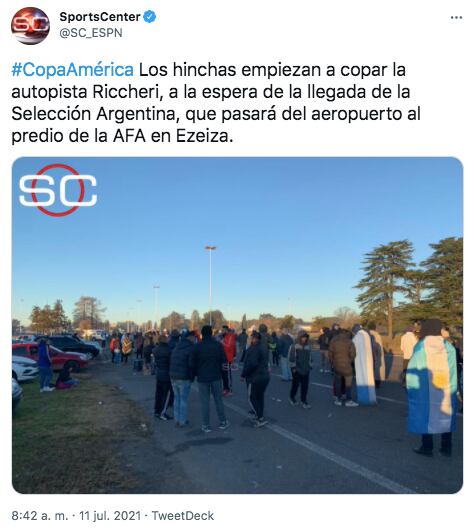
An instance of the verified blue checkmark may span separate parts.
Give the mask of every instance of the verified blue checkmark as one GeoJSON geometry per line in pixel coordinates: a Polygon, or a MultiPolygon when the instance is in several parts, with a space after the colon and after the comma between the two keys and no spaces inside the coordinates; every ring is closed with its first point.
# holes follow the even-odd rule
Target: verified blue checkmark
{"type": "Polygon", "coordinates": [[[143,14],[143,18],[145,22],[150,23],[154,22],[155,21],[157,17],[155,12],[152,10],[148,10],[143,14]]]}

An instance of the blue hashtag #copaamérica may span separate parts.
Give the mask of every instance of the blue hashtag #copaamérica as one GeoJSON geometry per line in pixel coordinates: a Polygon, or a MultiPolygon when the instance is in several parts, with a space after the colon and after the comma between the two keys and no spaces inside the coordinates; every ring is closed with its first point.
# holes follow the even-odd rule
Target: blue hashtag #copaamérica
{"type": "Polygon", "coordinates": [[[148,10],[144,13],[143,17],[144,21],[148,23],[151,23],[155,21],[157,17],[156,18],[156,13],[152,10],[148,10]]]}
{"type": "Polygon", "coordinates": [[[22,63],[20,62],[16,62],[13,64],[12,71],[12,75],[15,76],[19,76],[21,72],[22,68],[22,63]]]}

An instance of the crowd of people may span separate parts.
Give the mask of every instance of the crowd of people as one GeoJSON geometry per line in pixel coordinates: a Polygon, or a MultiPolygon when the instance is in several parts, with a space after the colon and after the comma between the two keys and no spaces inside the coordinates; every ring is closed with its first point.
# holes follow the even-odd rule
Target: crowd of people
{"type": "MultiPolygon", "coordinates": [[[[308,398],[310,374],[314,364],[313,353],[316,346],[311,344],[309,334],[302,329],[294,338],[285,327],[279,333],[269,331],[264,323],[257,330],[236,332],[225,325],[217,334],[208,324],[199,331],[185,329],[159,332],[113,335],[109,345],[112,363],[126,363],[134,351],[136,358],[135,363],[143,363],[145,371],[156,374],[155,417],[165,421],[173,419],[179,428],[188,425],[188,403],[192,382],[196,379],[200,400],[203,433],[212,431],[210,420],[210,400],[212,395],[220,429],[225,430],[230,424],[225,414],[224,399],[232,395],[234,373],[240,370],[240,379],[246,383],[250,409],[249,414],[256,427],[261,427],[268,423],[265,417],[265,393],[270,380],[271,366],[279,368],[282,381],[291,382],[288,399],[291,406],[301,405],[305,409],[311,408],[308,398]]],[[[462,342],[454,341],[449,335],[449,331],[438,319],[428,319],[416,327],[409,327],[400,340],[404,362],[402,380],[406,388],[408,401],[408,431],[422,435],[422,445],[414,450],[421,455],[433,455],[433,434],[442,433],[441,451],[442,455],[450,455],[452,446],[451,433],[454,432],[458,398],[462,398],[462,342]]],[[[361,405],[371,406],[377,404],[377,391],[386,377],[385,354],[382,338],[375,324],[371,323],[366,327],[357,324],[350,330],[342,328],[337,324],[321,330],[316,344],[320,352],[319,372],[332,373],[334,406],[352,408],[361,405]]]]}

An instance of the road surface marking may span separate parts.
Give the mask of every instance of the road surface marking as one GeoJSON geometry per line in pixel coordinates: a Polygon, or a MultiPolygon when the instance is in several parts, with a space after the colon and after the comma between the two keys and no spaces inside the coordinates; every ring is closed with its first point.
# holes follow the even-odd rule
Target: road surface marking
{"type": "MultiPolygon", "coordinates": [[[[324,458],[368,480],[373,483],[378,485],[391,492],[399,494],[417,494],[413,490],[389,479],[382,475],[372,471],[350,460],[332,452],[278,425],[271,423],[267,423],[266,428],[324,458]]],[[[248,418],[248,413],[242,408],[230,402],[225,402],[225,406],[244,417],[248,418]]]]}

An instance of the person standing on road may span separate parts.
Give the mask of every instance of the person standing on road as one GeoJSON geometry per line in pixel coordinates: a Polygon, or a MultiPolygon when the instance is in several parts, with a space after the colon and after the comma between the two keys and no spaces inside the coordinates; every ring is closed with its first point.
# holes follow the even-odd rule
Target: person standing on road
{"type": "Polygon", "coordinates": [[[121,343],[120,339],[115,333],[112,337],[110,344],[110,349],[112,357],[112,363],[120,363],[121,357],[121,343]]]}
{"type": "Polygon", "coordinates": [[[268,326],[263,323],[259,325],[258,333],[259,331],[260,335],[260,347],[262,350],[268,362],[268,366],[270,367],[269,347],[269,341],[268,326]]]}
{"type": "Polygon", "coordinates": [[[232,366],[235,360],[236,352],[236,334],[226,325],[224,325],[221,340],[222,345],[224,349],[227,361],[222,371],[223,387],[223,396],[232,396],[232,366]]]}
{"type": "Polygon", "coordinates": [[[173,417],[167,414],[168,408],[173,407],[174,397],[173,389],[171,384],[170,371],[170,363],[171,353],[166,336],[160,336],[158,344],[154,347],[152,352],[155,360],[156,378],[155,404],[154,409],[155,417],[161,420],[169,420],[173,417]]]}
{"type": "Polygon", "coordinates": [[[201,405],[202,419],[202,430],[205,434],[211,432],[210,419],[210,395],[212,394],[214,401],[219,422],[219,428],[223,430],[230,426],[225,414],[222,396],[223,387],[222,380],[222,368],[228,361],[222,344],[213,338],[213,333],[211,325],[204,325],[201,331],[203,341],[197,344],[191,357],[191,363],[193,375],[197,377],[201,405]]]}
{"type": "Polygon", "coordinates": [[[147,333],[144,340],[143,352],[144,366],[144,374],[150,374],[151,370],[152,357],[152,353],[155,346],[155,344],[153,339],[153,335],[151,333],[147,333]]]}
{"type": "Polygon", "coordinates": [[[168,341],[171,351],[173,351],[180,339],[180,334],[178,330],[177,329],[173,329],[170,334],[168,341]]]}
{"type": "Polygon", "coordinates": [[[281,381],[291,381],[292,379],[291,371],[290,371],[288,359],[289,351],[293,343],[293,338],[289,334],[288,328],[283,328],[278,343],[278,352],[280,357],[281,363],[281,381]]]}
{"type": "Polygon", "coordinates": [[[241,333],[238,335],[237,339],[237,343],[239,347],[240,357],[240,363],[244,363],[246,351],[247,349],[248,335],[245,329],[242,329],[241,333]]]}
{"type": "Polygon", "coordinates": [[[133,343],[130,337],[130,334],[126,334],[124,340],[123,338],[122,347],[122,356],[121,361],[124,363],[128,363],[128,359],[133,349],[133,343]]]}
{"type": "Polygon", "coordinates": [[[40,393],[54,391],[54,387],[51,386],[51,380],[53,376],[52,361],[51,362],[50,351],[48,342],[45,338],[39,339],[38,348],[38,363],[39,375],[40,393]]]}
{"type": "Polygon", "coordinates": [[[250,346],[247,351],[243,369],[241,374],[241,378],[246,380],[248,393],[248,398],[253,412],[256,427],[261,427],[269,423],[264,417],[264,397],[270,378],[268,363],[268,356],[261,347],[261,334],[253,330],[250,340],[250,346]]]}
{"type": "Polygon", "coordinates": [[[412,356],[408,364],[406,379],[408,398],[408,432],[421,434],[422,442],[421,446],[413,450],[420,455],[433,456],[433,434],[441,434],[441,444],[440,453],[445,456],[451,456],[452,450],[452,434],[455,430],[457,401],[457,385],[456,352],[452,344],[443,337],[441,332],[442,322],[437,319],[428,319],[422,322],[420,332],[420,339],[414,348],[412,356]]]}
{"type": "Polygon", "coordinates": [[[274,330],[269,337],[269,356],[272,361],[273,366],[278,367],[279,365],[278,341],[277,333],[274,330]]]}
{"type": "Polygon", "coordinates": [[[328,358],[334,370],[334,388],[336,396],[334,403],[337,406],[343,406],[343,395],[346,395],[345,407],[357,407],[358,403],[352,400],[353,364],[356,356],[356,352],[354,344],[351,339],[351,333],[347,330],[341,329],[335,333],[329,345],[328,358]]]}
{"type": "Polygon", "coordinates": [[[134,345],[135,349],[136,359],[140,359],[143,358],[143,354],[144,340],[142,332],[138,332],[136,335],[135,339],[135,343],[134,345]]]}
{"type": "Polygon", "coordinates": [[[301,401],[303,408],[308,409],[311,407],[307,401],[307,397],[309,385],[309,378],[313,363],[311,348],[309,341],[309,334],[303,330],[298,333],[297,342],[289,349],[289,364],[292,374],[293,379],[289,399],[291,405],[297,405],[296,396],[299,388],[301,385],[301,401]]]}
{"type": "Polygon", "coordinates": [[[409,326],[401,338],[401,349],[403,356],[403,363],[402,382],[405,386],[406,378],[406,373],[409,362],[413,354],[414,348],[418,340],[414,332],[413,326],[409,326]]]}
{"type": "Polygon", "coordinates": [[[174,394],[174,414],[175,422],[177,427],[183,427],[189,423],[188,418],[188,400],[193,378],[192,367],[192,355],[196,346],[194,332],[183,329],[181,335],[181,339],[177,344],[171,354],[170,363],[170,376],[174,394]]]}
{"type": "Polygon", "coordinates": [[[319,348],[320,352],[320,373],[325,373],[330,372],[330,369],[328,359],[328,352],[330,340],[331,332],[328,327],[324,327],[321,331],[321,333],[318,339],[319,348]]]}
{"type": "Polygon", "coordinates": [[[368,326],[369,332],[374,339],[377,346],[376,374],[375,379],[376,387],[380,387],[381,382],[385,381],[386,377],[385,366],[385,355],[382,338],[380,334],[377,330],[377,326],[375,322],[371,322],[368,326]]]}
{"type": "Polygon", "coordinates": [[[354,344],[356,352],[355,363],[355,370],[357,389],[357,395],[359,404],[368,405],[373,405],[377,403],[376,399],[374,369],[374,356],[372,350],[372,342],[370,334],[359,325],[355,325],[352,331],[354,335],[352,340],[354,344]]]}

